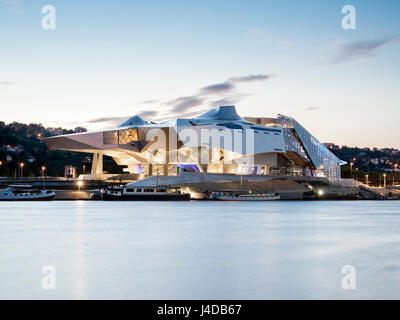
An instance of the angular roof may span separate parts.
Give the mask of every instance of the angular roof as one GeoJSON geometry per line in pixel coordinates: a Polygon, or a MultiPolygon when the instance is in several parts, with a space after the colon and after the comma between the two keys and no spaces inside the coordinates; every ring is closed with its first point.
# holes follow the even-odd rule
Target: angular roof
{"type": "Polygon", "coordinates": [[[148,123],[139,116],[137,115],[135,115],[124,122],[120,125],[119,124],[118,128],[126,127],[141,126],[148,124],[148,123]]]}
{"type": "Polygon", "coordinates": [[[226,121],[239,121],[248,122],[238,115],[236,111],[235,106],[221,106],[216,108],[215,108],[199,116],[194,118],[194,119],[205,120],[226,121]]]}

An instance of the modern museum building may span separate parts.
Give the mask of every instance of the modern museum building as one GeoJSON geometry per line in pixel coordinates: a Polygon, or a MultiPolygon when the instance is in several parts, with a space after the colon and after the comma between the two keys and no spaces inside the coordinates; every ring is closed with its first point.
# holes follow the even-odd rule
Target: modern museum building
{"type": "Polygon", "coordinates": [[[103,155],[112,157],[118,165],[124,166],[125,174],[141,174],[146,177],[157,175],[169,176],[178,174],[182,171],[192,171],[217,174],[296,176],[325,177],[331,181],[340,180],[340,166],[345,164],[294,119],[280,114],[275,118],[242,117],[238,115],[234,106],[220,106],[194,118],[188,119],[179,118],[159,123],[146,121],[135,115],[116,128],[97,132],[88,132],[50,137],[44,140],[50,150],[64,150],[94,154],[90,179],[105,179],[113,174],[103,172],[103,155]]]}

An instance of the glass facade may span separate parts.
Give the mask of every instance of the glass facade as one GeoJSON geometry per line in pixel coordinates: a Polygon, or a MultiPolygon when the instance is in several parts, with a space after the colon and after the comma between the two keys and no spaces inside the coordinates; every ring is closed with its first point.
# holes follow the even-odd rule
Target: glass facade
{"type": "Polygon", "coordinates": [[[278,115],[278,122],[285,130],[285,142],[287,151],[294,151],[302,155],[299,151],[303,150],[303,153],[306,153],[307,157],[306,158],[314,165],[316,171],[316,175],[325,177],[332,181],[341,179],[341,174],[340,165],[345,163],[339,159],[327,148],[321,143],[302,126],[297,121],[292,118],[281,115],[278,115]],[[294,143],[295,139],[299,143],[294,143]]]}
{"type": "Polygon", "coordinates": [[[121,145],[128,144],[134,141],[138,141],[138,137],[137,128],[134,129],[118,130],[104,132],[103,135],[103,144],[108,145],[121,145]]]}
{"type": "Polygon", "coordinates": [[[285,145],[286,150],[289,151],[293,151],[295,152],[302,157],[310,161],[307,154],[304,150],[299,140],[296,138],[295,133],[293,128],[288,128],[284,127],[283,130],[285,145]]]}

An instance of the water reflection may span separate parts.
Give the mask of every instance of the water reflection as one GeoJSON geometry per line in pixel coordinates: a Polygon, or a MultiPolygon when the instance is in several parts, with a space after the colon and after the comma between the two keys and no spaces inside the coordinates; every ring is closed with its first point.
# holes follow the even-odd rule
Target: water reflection
{"type": "Polygon", "coordinates": [[[261,202],[257,203],[187,202],[182,203],[140,202],[55,202],[30,205],[0,203],[0,298],[29,299],[278,299],[333,299],[400,298],[400,261],[399,242],[400,215],[397,202],[332,202],[261,202]],[[54,264],[57,270],[57,289],[53,292],[47,292],[39,288],[42,264],[54,264]],[[357,290],[343,290],[341,286],[343,265],[353,265],[357,271],[357,290]]]}
{"type": "Polygon", "coordinates": [[[74,256],[73,263],[73,284],[72,289],[73,299],[85,299],[88,294],[88,280],[86,267],[85,254],[85,216],[86,208],[85,210],[86,204],[83,200],[75,202],[76,206],[76,211],[72,210],[71,215],[75,216],[74,217],[74,233],[73,240],[74,238],[73,255],[74,256]]]}

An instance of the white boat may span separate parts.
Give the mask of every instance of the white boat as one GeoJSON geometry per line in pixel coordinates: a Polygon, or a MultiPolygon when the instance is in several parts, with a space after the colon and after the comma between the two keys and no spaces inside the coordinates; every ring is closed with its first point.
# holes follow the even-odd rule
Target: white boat
{"type": "Polygon", "coordinates": [[[119,187],[110,187],[102,191],[103,200],[121,200],[140,201],[147,200],[151,201],[182,200],[190,200],[190,194],[182,193],[179,188],[159,187],[133,187],[121,186],[119,187]]]}
{"type": "Polygon", "coordinates": [[[46,201],[53,200],[56,195],[54,191],[50,190],[45,190],[41,189],[33,188],[29,185],[11,185],[5,189],[0,189],[0,201],[46,201]]]}
{"type": "Polygon", "coordinates": [[[257,193],[250,193],[218,192],[213,192],[210,198],[213,200],[235,201],[263,201],[280,200],[280,195],[276,193],[267,193],[263,194],[257,193]]]}

